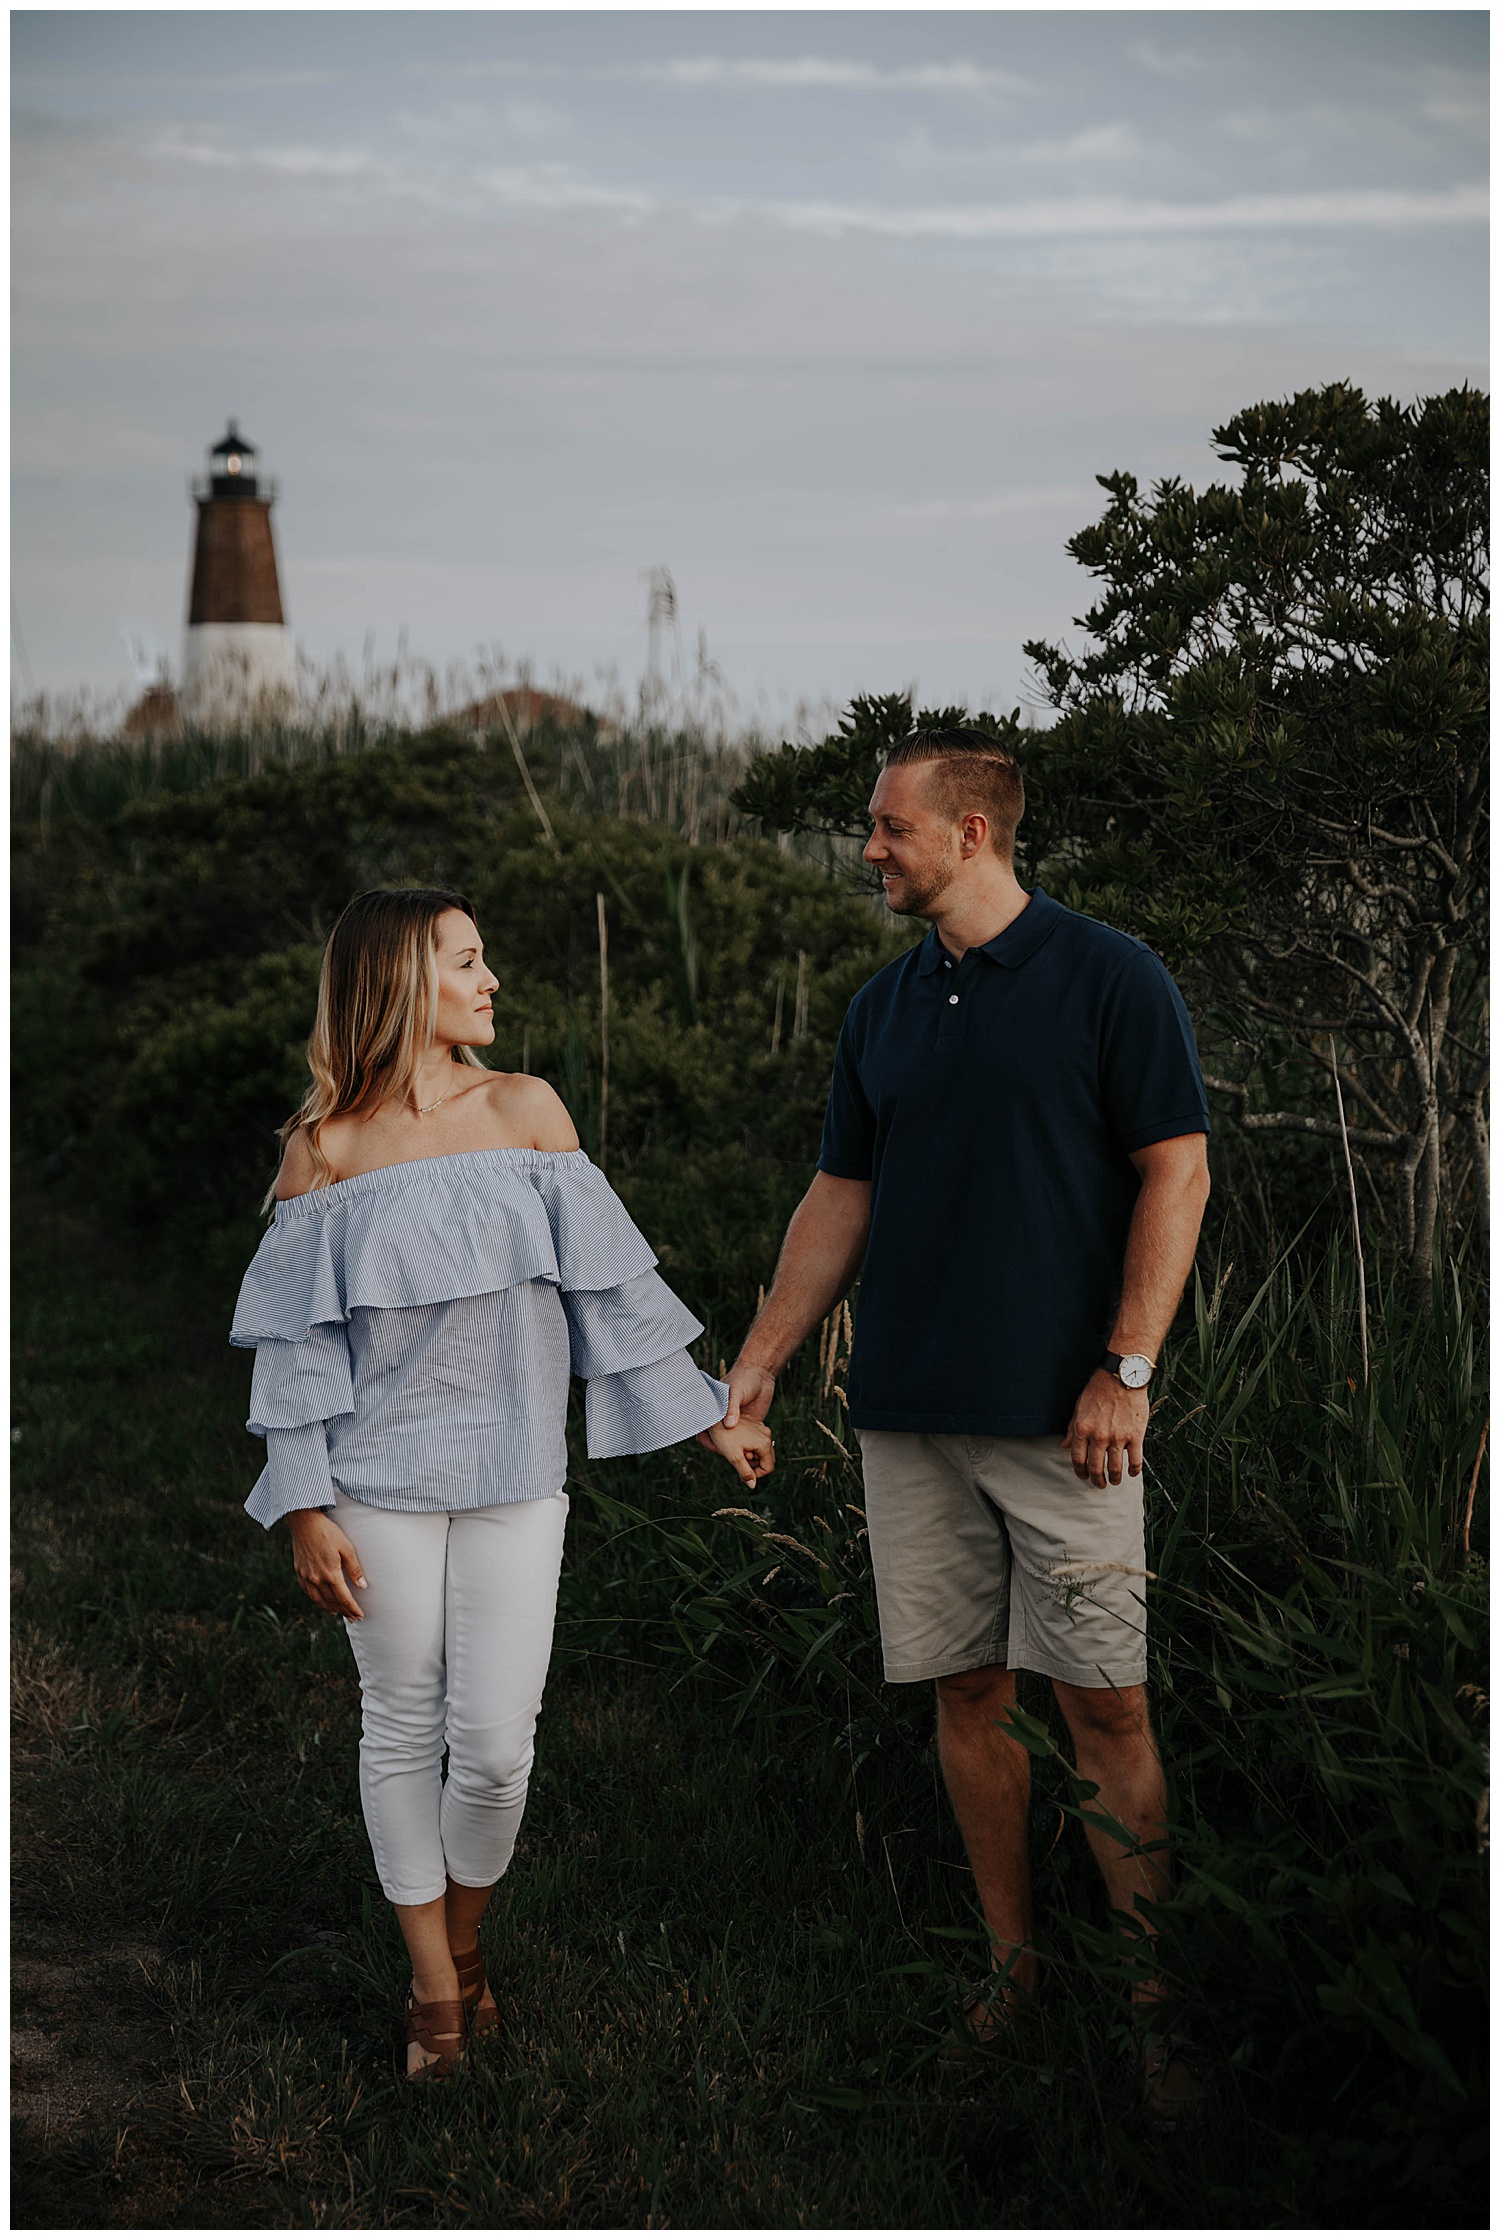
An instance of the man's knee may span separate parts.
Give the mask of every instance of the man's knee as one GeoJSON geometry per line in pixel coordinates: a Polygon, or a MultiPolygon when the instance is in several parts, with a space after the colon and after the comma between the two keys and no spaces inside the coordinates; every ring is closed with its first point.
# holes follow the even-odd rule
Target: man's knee
{"type": "Polygon", "coordinates": [[[1152,1736],[1146,1691],[1143,1686],[1086,1688],[1054,1680],[1055,1694],[1074,1739],[1126,1745],[1142,1739],[1151,1744],[1152,1736]]]}
{"type": "Polygon", "coordinates": [[[1008,1668],[991,1666],[940,1677],[934,1682],[938,1701],[945,1712],[959,1716],[998,1716],[1005,1707],[1014,1702],[1016,1690],[1015,1673],[1008,1668]]]}

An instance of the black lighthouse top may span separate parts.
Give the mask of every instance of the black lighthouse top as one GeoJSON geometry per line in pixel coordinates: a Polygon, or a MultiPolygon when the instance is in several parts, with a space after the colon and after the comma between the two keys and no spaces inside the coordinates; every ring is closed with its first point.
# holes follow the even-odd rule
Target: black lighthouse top
{"type": "Polygon", "coordinates": [[[209,494],[215,498],[255,498],[259,493],[256,471],[257,448],[241,435],[235,419],[231,417],[227,422],[225,434],[208,452],[209,494]]]}

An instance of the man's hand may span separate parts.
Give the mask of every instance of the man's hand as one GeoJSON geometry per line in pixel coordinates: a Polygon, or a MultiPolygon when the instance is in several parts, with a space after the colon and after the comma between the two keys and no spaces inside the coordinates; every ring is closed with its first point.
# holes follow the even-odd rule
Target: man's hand
{"type": "Polygon", "coordinates": [[[698,1443],[711,1450],[723,1452],[715,1437],[716,1430],[733,1430],[739,1423],[742,1414],[761,1423],[765,1423],[775,1392],[775,1376],[768,1370],[742,1358],[732,1367],[728,1378],[729,1400],[722,1424],[697,1434],[698,1443]]]}
{"type": "Polygon", "coordinates": [[[729,1374],[729,1403],[724,1420],[726,1427],[735,1427],[742,1413],[761,1421],[766,1420],[775,1392],[775,1376],[769,1369],[742,1356],[734,1365],[729,1374]]]}
{"type": "Polygon", "coordinates": [[[1120,1484],[1127,1468],[1132,1476],[1142,1470],[1143,1444],[1151,1407],[1146,1389],[1130,1390],[1108,1371],[1101,1369],[1094,1373],[1075,1406],[1072,1419],[1061,1443],[1071,1451],[1075,1475],[1099,1488],[1120,1484]]]}

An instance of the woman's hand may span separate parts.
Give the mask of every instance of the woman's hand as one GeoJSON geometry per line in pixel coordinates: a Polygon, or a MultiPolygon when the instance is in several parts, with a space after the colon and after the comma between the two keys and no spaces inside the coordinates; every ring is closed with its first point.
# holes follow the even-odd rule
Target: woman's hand
{"type": "Polygon", "coordinates": [[[770,1474],[775,1465],[774,1448],[770,1432],[765,1423],[745,1417],[732,1429],[721,1423],[700,1434],[702,1441],[719,1453],[730,1463],[748,1489],[754,1490],[758,1477],[770,1474]]]}
{"type": "Polygon", "coordinates": [[[292,1512],[289,1519],[297,1578],[308,1598],[327,1613],[358,1621],[364,1616],[349,1589],[349,1581],[361,1589],[367,1585],[355,1548],[329,1512],[311,1509],[292,1512]]]}

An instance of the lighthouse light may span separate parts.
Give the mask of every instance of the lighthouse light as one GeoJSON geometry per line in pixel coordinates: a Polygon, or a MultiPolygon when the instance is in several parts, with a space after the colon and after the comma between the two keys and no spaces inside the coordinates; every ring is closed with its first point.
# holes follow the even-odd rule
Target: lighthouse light
{"type": "Polygon", "coordinates": [[[226,464],[227,472],[232,475],[238,475],[242,469],[242,460],[239,454],[232,453],[227,456],[226,464]]]}

